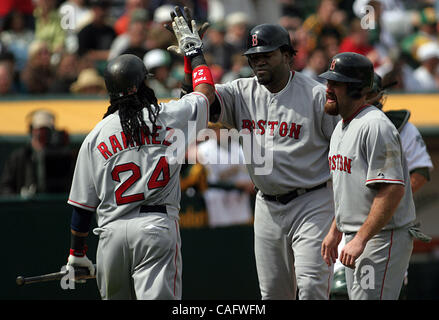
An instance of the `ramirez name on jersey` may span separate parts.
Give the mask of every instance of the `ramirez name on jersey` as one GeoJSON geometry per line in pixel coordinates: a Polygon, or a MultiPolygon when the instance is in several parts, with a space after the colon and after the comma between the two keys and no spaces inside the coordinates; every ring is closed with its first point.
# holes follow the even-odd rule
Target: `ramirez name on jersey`
{"type": "Polygon", "coordinates": [[[97,146],[97,148],[106,161],[107,160],[119,151],[122,151],[129,148],[139,147],[141,145],[150,145],[152,144],[169,146],[172,144],[169,140],[174,130],[173,128],[168,127],[164,130],[162,130],[162,126],[157,126],[157,132],[152,135],[147,129],[147,134],[141,133],[140,145],[137,143],[131,143],[129,146],[125,133],[121,132],[117,135],[115,134],[108,137],[99,143],[97,146]],[[164,134],[162,139],[159,138],[161,132],[168,132],[168,134],[164,134]]]}

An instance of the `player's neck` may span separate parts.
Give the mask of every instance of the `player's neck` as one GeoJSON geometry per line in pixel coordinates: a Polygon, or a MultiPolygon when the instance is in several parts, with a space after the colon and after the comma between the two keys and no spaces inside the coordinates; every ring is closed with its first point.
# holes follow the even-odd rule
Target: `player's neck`
{"type": "Polygon", "coordinates": [[[283,73],[279,79],[275,81],[273,81],[269,84],[265,85],[268,90],[272,93],[277,93],[284,89],[288,83],[290,79],[291,73],[292,72],[288,71],[284,73],[283,73]]]}
{"type": "Polygon", "coordinates": [[[349,105],[351,106],[348,108],[340,108],[343,110],[340,110],[340,114],[344,122],[349,122],[355,115],[359,113],[359,112],[366,104],[365,98],[361,98],[361,99],[352,100],[349,105]]]}

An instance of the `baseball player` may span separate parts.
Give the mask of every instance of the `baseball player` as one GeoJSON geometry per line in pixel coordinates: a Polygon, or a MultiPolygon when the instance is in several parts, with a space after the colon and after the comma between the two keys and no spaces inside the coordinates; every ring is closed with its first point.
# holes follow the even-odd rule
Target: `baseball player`
{"type": "Polygon", "coordinates": [[[367,93],[372,89],[374,72],[372,63],[364,55],[348,52],[339,54],[333,57],[329,70],[319,76],[328,80],[325,110],[328,114],[340,114],[342,119],[337,125],[332,135],[328,160],[333,182],[335,206],[335,217],[330,230],[322,245],[322,255],[329,266],[336,261],[338,245],[344,233],[346,242],[340,254],[340,262],[346,266],[346,281],[349,298],[353,300],[364,299],[398,299],[413,247],[413,241],[409,229],[413,225],[415,218],[415,211],[408,168],[403,153],[399,133],[395,127],[382,111],[366,102],[367,93]]]}
{"type": "MultiPolygon", "coordinates": [[[[425,183],[430,180],[430,171],[434,168],[431,159],[421,135],[416,127],[408,121],[410,117],[410,111],[406,110],[391,110],[384,113],[391,120],[400,134],[402,149],[410,174],[411,187],[413,195],[419,191],[425,183]]],[[[375,106],[382,110],[385,97],[386,89],[396,83],[393,83],[383,86],[381,77],[376,73],[374,73],[374,80],[372,90],[368,95],[367,102],[375,106]]],[[[345,285],[345,272],[343,264],[338,259],[334,265],[334,284],[332,288],[335,295],[347,297],[347,293],[345,285]]],[[[338,247],[338,252],[339,256],[345,242],[343,238],[338,247]]],[[[403,285],[403,291],[407,284],[407,273],[403,285]]],[[[429,241],[428,237],[420,240],[429,241]]]]}
{"type": "Polygon", "coordinates": [[[84,266],[89,267],[91,274],[95,272],[91,261],[87,258],[85,242],[89,230],[92,213],[96,212],[98,227],[93,232],[99,236],[96,277],[102,299],[181,299],[181,280],[182,264],[180,251],[181,245],[178,220],[180,193],[179,175],[181,166],[178,161],[171,162],[167,157],[167,150],[175,141],[171,134],[179,130],[185,134],[184,148],[190,143],[188,136],[196,136],[189,130],[188,121],[196,121],[196,132],[207,126],[209,106],[214,99],[214,90],[212,77],[203,57],[201,40],[197,34],[192,32],[183,18],[178,13],[173,22],[173,28],[180,48],[190,62],[193,69],[194,92],[183,97],[179,100],[159,105],[153,91],[147,85],[148,72],[141,60],[133,55],[122,55],[109,62],[104,75],[111,104],[103,119],[86,137],[80,149],[68,202],[73,208],[71,228],[72,238],[68,265],[84,266]]]}
{"type": "MultiPolygon", "coordinates": [[[[410,111],[406,110],[390,110],[385,113],[395,126],[400,134],[403,152],[407,162],[410,175],[411,186],[413,194],[420,190],[430,179],[430,173],[433,169],[433,165],[424,141],[419,131],[412,123],[408,122],[410,115],[410,111]]],[[[385,98],[385,89],[393,84],[393,83],[383,87],[381,77],[375,73],[374,76],[374,82],[372,90],[368,97],[368,103],[376,106],[377,108],[382,109],[385,98]]]]}
{"type": "MultiPolygon", "coordinates": [[[[241,132],[250,132],[257,142],[264,146],[266,153],[272,153],[272,170],[258,172],[259,164],[252,158],[257,150],[251,146],[251,152],[245,154],[248,171],[258,191],[255,208],[254,232],[256,265],[261,295],[262,299],[295,299],[297,288],[299,289],[299,299],[328,299],[332,268],[326,265],[320,254],[321,243],[331,224],[334,213],[332,194],[332,189],[327,187],[327,182],[330,178],[327,159],[330,137],[339,118],[324,113],[325,89],[321,84],[299,73],[291,70],[290,66],[295,53],[288,33],[281,25],[263,24],[255,27],[251,30],[248,39],[248,50],[244,53],[255,74],[253,78],[238,79],[226,84],[215,85],[217,96],[210,113],[212,122],[218,121],[241,132]]],[[[244,149],[249,147],[243,144],[244,149]]]]}

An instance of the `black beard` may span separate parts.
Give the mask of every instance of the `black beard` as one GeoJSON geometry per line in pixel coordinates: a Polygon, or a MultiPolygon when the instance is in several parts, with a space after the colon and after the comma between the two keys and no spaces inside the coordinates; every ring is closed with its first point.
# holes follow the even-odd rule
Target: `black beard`
{"type": "Polygon", "coordinates": [[[256,75],[258,83],[262,85],[267,85],[271,83],[272,81],[272,80],[271,76],[263,78],[264,77],[260,77],[256,75]]]}
{"type": "Polygon", "coordinates": [[[339,115],[338,104],[337,102],[326,102],[324,106],[324,109],[325,113],[326,113],[333,116],[339,115]]]}

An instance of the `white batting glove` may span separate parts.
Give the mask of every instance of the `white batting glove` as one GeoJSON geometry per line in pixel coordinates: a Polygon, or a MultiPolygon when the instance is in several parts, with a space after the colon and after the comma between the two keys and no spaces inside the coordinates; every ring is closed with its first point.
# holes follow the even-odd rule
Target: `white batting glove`
{"type": "Polygon", "coordinates": [[[84,267],[88,268],[91,276],[94,276],[95,272],[95,268],[92,262],[88,258],[86,255],[80,257],[72,255],[69,255],[67,265],[74,267],[84,267]]]}
{"type": "MultiPolygon", "coordinates": [[[[89,269],[89,272],[91,276],[95,276],[95,268],[93,263],[88,258],[85,253],[86,250],[80,252],[75,250],[71,249],[70,254],[67,261],[67,266],[76,267],[85,267],[89,269]]],[[[81,283],[85,283],[87,281],[85,280],[75,280],[75,282],[81,283]]]]}
{"type": "Polygon", "coordinates": [[[177,16],[172,23],[173,30],[178,42],[179,48],[187,57],[191,57],[201,53],[203,47],[203,43],[198,33],[196,23],[194,20],[191,20],[192,30],[189,27],[186,21],[183,16],[177,16]]]}

